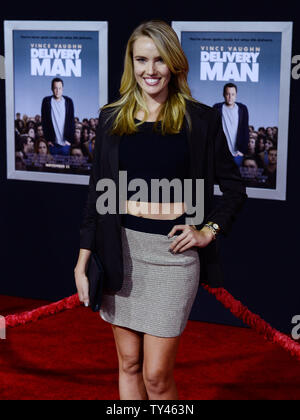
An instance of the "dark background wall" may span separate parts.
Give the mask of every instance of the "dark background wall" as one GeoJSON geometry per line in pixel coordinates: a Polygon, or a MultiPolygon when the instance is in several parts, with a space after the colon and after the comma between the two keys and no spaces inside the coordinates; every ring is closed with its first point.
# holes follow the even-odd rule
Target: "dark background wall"
{"type": "MultiPolygon", "coordinates": [[[[78,254],[79,242],[79,227],[88,187],[73,185],[25,181],[6,180],[5,81],[0,80],[0,188],[1,194],[0,217],[0,233],[1,243],[0,294],[56,300],[75,293],[73,271],[78,254]]],[[[287,201],[249,199],[229,237],[222,240],[222,257],[227,290],[275,327],[287,333],[291,332],[291,318],[300,312],[300,285],[298,271],[298,258],[299,211],[298,188],[299,133],[300,79],[291,81],[291,99],[288,158],[287,201]]],[[[293,56],[300,54],[300,16],[289,3],[274,3],[232,2],[213,3],[207,2],[136,2],[92,2],[88,0],[79,6],[65,2],[55,5],[27,1],[18,6],[13,2],[1,5],[0,37],[0,54],[4,56],[3,20],[107,20],[109,24],[109,101],[117,97],[126,43],[132,31],[141,21],[156,18],[162,19],[170,23],[174,20],[187,21],[294,21],[293,44],[293,56]]],[[[243,325],[201,288],[191,314],[191,319],[236,325],[243,325]]]]}

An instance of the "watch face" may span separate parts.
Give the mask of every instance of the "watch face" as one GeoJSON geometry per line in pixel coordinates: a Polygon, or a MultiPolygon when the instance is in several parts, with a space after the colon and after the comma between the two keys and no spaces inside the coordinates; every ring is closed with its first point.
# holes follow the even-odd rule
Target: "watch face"
{"type": "Polygon", "coordinates": [[[216,230],[217,229],[220,227],[215,223],[214,222],[213,226],[216,230]]]}

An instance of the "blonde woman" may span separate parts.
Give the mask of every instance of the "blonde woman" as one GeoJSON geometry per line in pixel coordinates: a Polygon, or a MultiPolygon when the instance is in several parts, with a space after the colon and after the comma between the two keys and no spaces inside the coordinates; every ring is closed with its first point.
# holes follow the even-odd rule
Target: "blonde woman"
{"type": "Polygon", "coordinates": [[[100,113],[87,203],[81,228],[80,252],[75,271],[76,283],[80,300],[88,306],[88,282],[86,271],[91,253],[95,250],[101,260],[106,274],[105,287],[100,316],[112,326],[119,363],[119,391],[121,400],[174,400],[179,398],[173,372],[180,338],[185,328],[200,282],[205,282],[213,287],[222,285],[222,276],[215,239],[219,232],[227,235],[232,223],[247,197],[242,180],[227,145],[220,116],[217,111],[192,99],[187,82],[188,63],[175,32],[167,23],[154,20],[140,25],[133,33],[128,42],[119,100],[104,107],[100,113]],[[183,184],[185,179],[204,179],[204,219],[196,225],[186,223],[188,206],[185,200],[174,199],[148,196],[144,201],[137,198],[138,189],[127,189],[127,197],[119,199],[121,171],[126,171],[128,183],[141,178],[151,191],[150,180],[166,178],[170,182],[176,178],[183,184]],[[111,179],[115,186],[116,212],[98,212],[102,193],[96,187],[98,180],[111,179]],[[223,193],[217,207],[212,206],[214,181],[218,182],[223,193]]]}

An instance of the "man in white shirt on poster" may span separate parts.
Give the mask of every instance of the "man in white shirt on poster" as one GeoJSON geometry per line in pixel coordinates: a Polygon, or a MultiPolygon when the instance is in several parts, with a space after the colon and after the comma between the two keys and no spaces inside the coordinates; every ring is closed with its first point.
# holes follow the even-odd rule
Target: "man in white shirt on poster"
{"type": "Polygon", "coordinates": [[[42,104],[42,123],[45,139],[47,140],[51,154],[69,155],[71,146],[74,142],[75,125],[74,116],[74,107],[72,99],[63,95],[64,84],[62,79],[56,78],[52,80],[51,88],[54,95],[45,97],[42,104]]]}
{"type": "Polygon", "coordinates": [[[218,109],[218,110],[222,116],[223,129],[227,139],[229,149],[234,157],[238,157],[247,154],[249,138],[249,116],[247,106],[239,102],[236,102],[237,94],[237,87],[234,83],[229,83],[224,86],[223,94],[225,102],[215,104],[213,107],[218,109]]]}

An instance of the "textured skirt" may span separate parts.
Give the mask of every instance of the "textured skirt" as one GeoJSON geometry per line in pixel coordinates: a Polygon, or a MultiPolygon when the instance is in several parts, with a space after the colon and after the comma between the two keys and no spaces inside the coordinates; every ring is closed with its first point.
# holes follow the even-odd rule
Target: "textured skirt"
{"type": "Polygon", "coordinates": [[[200,269],[200,261],[196,246],[175,254],[169,251],[169,247],[182,231],[177,231],[170,239],[166,236],[175,224],[184,224],[184,214],[175,220],[166,220],[148,219],[126,214],[123,218],[121,229],[124,273],[122,289],[117,292],[104,292],[100,312],[101,318],[109,323],[152,335],[162,337],[175,337],[181,335],[185,328],[199,287],[200,269]]]}

